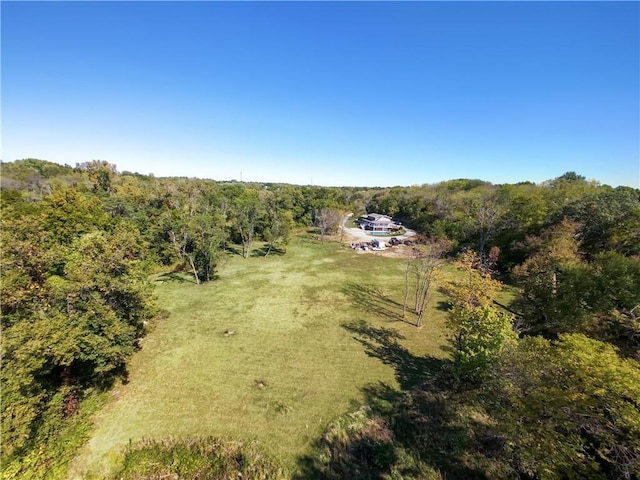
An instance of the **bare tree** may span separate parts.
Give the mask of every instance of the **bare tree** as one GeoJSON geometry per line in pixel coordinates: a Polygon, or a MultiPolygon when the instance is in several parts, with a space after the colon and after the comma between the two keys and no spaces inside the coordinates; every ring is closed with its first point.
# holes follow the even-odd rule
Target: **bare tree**
{"type": "Polygon", "coordinates": [[[337,232],[342,220],[343,215],[340,210],[333,208],[328,208],[324,207],[316,211],[315,216],[315,224],[318,228],[320,232],[320,240],[324,240],[325,235],[337,232]]]}
{"type": "Polygon", "coordinates": [[[466,212],[468,216],[473,222],[473,224],[479,236],[479,243],[478,247],[481,263],[484,264],[487,260],[485,250],[488,239],[493,234],[498,222],[501,213],[498,202],[492,197],[485,196],[470,202],[466,206],[466,212]]]}
{"type": "Polygon", "coordinates": [[[412,275],[415,280],[414,303],[413,311],[417,315],[416,326],[421,327],[423,319],[430,296],[431,289],[436,279],[439,270],[442,264],[442,259],[450,248],[450,242],[447,240],[433,241],[429,240],[426,244],[415,246],[407,257],[407,261],[405,273],[405,294],[403,308],[403,316],[406,315],[408,301],[410,293],[410,278],[412,275]]]}

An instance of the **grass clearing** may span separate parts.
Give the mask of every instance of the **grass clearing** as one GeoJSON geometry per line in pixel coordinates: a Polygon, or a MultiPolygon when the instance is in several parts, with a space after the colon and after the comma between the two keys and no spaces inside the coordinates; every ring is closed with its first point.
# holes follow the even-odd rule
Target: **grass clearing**
{"type": "Polygon", "coordinates": [[[113,389],[107,404],[97,417],[94,433],[72,466],[70,478],[103,478],[112,472],[125,445],[146,438],[153,439],[210,436],[256,442],[293,469],[296,459],[305,454],[330,421],[353,408],[362,400],[362,388],[378,381],[395,387],[407,379],[399,376],[392,359],[373,353],[352,326],[358,323],[393,329],[399,336],[399,342],[414,355],[442,357],[444,312],[436,307],[443,299],[435,291],[430,312],[421,329],[397,320],[403,296],[404,261],[372,254],[360,255],[339,243],[318,242],[306,234],[294,238],[287,254],[243,259],[234,255],[225,265],[218,280],[197,287],[188,278],[157,281],[158,304],[168,312],[142,341],[142,349],[131,359],[128,382],[113,389]]]}

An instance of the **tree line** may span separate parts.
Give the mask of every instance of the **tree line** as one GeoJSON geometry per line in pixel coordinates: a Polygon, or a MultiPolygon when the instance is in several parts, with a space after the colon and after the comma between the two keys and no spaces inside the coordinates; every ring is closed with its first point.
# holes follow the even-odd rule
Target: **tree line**
{"type": "Polygon", "coordinates": [[[338,224],[325,222],[330,214],[363,207],[365,190],[213,181],[189,178],[161,178],[117,171],[116,166],[101,160],[70,167],[34,159],[2,164],[1,191],[2,281],[1,285],[2,341],[2,458],[19,460],[39,449],[53,433],[51,425],[73,416],[88,393],[105,389],[117,378],[126,375],[126,363],[156,312],[153,289],[148,276],[160,267],[181,270],[191,275],[195,284],[213,280],[227,254],[234,251],[241,256],[283,254],[295,230],[320,223],[323,236],[337,229],[338,224]],[[255,252],[255,241],[261,240],[261,251],[255,252]]]}
{"type": "MultiPolygon", "coordinates": [[[[53,438],[56,423],[74,415],[84,398],[126,374],[126,364],[156,312],[150,274],[161,267],[182,270],[197,284],[214,280],[229,253],[242,256],[284,254],[295,230],[315,226],[320,239],[337,231],[346,212],[391,214],[427,239],[406,259],[404,312],[414,311],[418,326],[428,319],[429,294],[438,286],[448,295],[451,361],[439,364],[438,374],[425,376],[425,384],[390,403],[381,411],[372,411],[355,440],[341,434],[341,445],[325,442],[312,464],[327,478],[392,478],[402,467],[417,472],[443,472],[449,478],[636,478],[640,467],[640,373],[640,189],[604,186],[571,172],[541,184],[496,185],[477,180],[454,180],[433,185],[386,188],[339,188],[216,181],[182,177],[162,178],[122,171],[102,160],[70,167],[33,159],[1,164],[2,305],[2,441],[4,464],[12,468],[53,438]],[[467,462],[465,469],[447,465],[428,442],[430,435],[447,435],[458,432],[445,449],[449,458],[467,462]],[[445,253],[458,259],[464,280],[444,283],[438,273],[445,253]],[[509,306],[496,300],[504,282],[510,284],[516,297],[509,306]],[[367,458],[368,447],[377,453],[391,440],[388,461],[367,458]],[[433,413],[443,414],[436,429],[433,413]],[[316,463],[324,455],[335,463],[316,463]],[[350,448],[359,455],[341,457],[350,448]]],[[[389,335],[386,351],[400,348],[389,335]]],[[[420,362],[398,349],[414,365],[420,362]]]]}
{"type": "Polygon", "coordinates": [[[357,325],[350,327],[370,349],[369,353],[395,365],[400,375],[409,370],[422,380],[398,393],[382,385],[365,389],[366,406],[330,425],[311,456],[304,460],[301,478],[356,479],[378,478],[433,479],[453,478],[538,479],[640,479],[640,189],[604,187],[571,172],[543,184],[495,185],[477,181],[458,180],[435,185],[387,189],[374,194],[367,208],[398,217],[427,237],[406,258],[404,311],[413,310],[419,326],[425,320],[423,305],[436,285],[448,298],[448,359],[414,357],[397,341],[393,331],[357,325]],[[461,276],[447,280],[438,274],[444,249],[451,249],[461,276]],[[504,286],[506,281],[515,300],[506,305],[497,299],[504,286]]]}
{"type": "Polygon", "coordinates": [[[573,172],[569,172],[559,177],[540,184],[495,185],[475,180],[455,180],[434,185],[386,189],[374,194],[366,209],[396,216],[436,243],[448,242],[454,255],[467,249],[477,252],[482,268],[490,267],[496,276],[518,288],[519,296],[511,307],[518,315],[521,330],[553,339],[560,334],[580,332],[612,343],[627,354],[637,358],[640,342],[638,280],[640,276],[640,190],[627,187],[614,188],[589,181],[573,172]]]}

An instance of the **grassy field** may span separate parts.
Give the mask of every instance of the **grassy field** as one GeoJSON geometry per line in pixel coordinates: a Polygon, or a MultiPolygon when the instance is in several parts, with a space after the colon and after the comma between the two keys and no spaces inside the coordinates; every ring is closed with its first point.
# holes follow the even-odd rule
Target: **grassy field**
{"type": "Polygon", "coordinates": [[[433,308],[420,329],[399,320],[404,284],[404,261],[372,254],[359,254],[335,242],[318,242],[306,234],[295,238],[284,256],[229,258],[216,281],[196,287],[187,277],[164,275],[157,277],[158,303],[166,313],[153,327],[130,364],[129,381],[115,388],[107,405],[96,418],[94,434],[73,463],[70,478],[102,478],[110,472],[123,446],[141,439],[213,435],[242,440],[257,440],[263,448],[293,468],[297,458],[307,453],[329,421],[355,408],[362,399],[362,387],[379,381],[395,387],[407,387],[418,381],[419,371],[408,372],[399,367],[397,352],[410,351],[413,356],[442,356],[444,312],[437,308],[440,297],[433,298],[433,308]],[[387,328],[396,331],[395,350],[374,348],[372,335],[387,328]]]}

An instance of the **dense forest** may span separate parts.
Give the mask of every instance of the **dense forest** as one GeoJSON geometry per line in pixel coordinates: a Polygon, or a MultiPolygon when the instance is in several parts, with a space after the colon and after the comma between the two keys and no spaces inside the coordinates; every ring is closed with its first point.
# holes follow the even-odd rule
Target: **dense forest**
{"type": "MultiPolygon", "coordinates": [[[[301,464],[299,478],[360,479],[439,478],[513,478],[536,479],[595,478],[640,479],[640,190],[628,187],[611,188],[571,172],[545,182],[496,185],[484,181],[461,179],[431,185],[385,188],[329,187],[213,181],[193,178],[158,178],[122,171],[102,160],[67,167],[29,158],[1,165],[2,251],[2,469],[7,478],[29,478],[25,469],[48,460],[42,446],[55,444],[55,432],[72,419],[92,395],[126,376],[127,360],[135,352],[149,322],[158,314],[149,274],[169,268],[191,275],[195,283],[214,281],[228,256],[285,254],[290,239],[301,229],[315,227],[321,237],[336,233],[346,213],[376,212],[390,215],[417,231],[426,242],[448,242],[450,260],[465,272],[463,279],[440,287],[449,296],[450,360],[419,367],[432,372],[428,381],[401,395],[372,389],[363,409],[330,425],[313,454],[301,464]],[[497,302],[497,292],[506,284],[515,291],[515,300],[507,306],[497,302]]],[[[277,478],[263,472],[251,478],[277,478]]]]}

